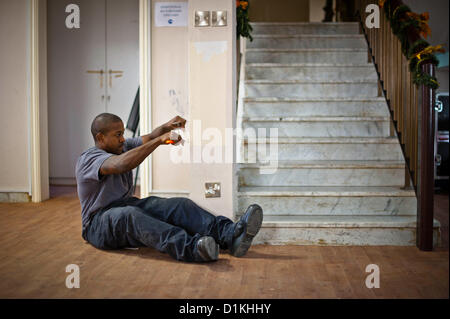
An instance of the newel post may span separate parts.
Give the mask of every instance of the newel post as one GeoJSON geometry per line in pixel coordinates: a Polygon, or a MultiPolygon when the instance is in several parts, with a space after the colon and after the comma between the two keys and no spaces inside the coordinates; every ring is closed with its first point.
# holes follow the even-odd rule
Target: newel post
{"type": "MultiPolygon", "coordinates": [[[[419,171],[417,190],[417,226],[416,245],[420,250],[429,251],[433,250],[433,217],[434,203],[433,199],[434,195],[434,138],[435,121],[434,114],[435,98],[434,89],[425,85],[421,85],[421,97],[419,109],[419,151],[418,158],[419,171]]],[[[434,65],[430,63],[421,66],[424,73],[434,77],[434,65]]]]}

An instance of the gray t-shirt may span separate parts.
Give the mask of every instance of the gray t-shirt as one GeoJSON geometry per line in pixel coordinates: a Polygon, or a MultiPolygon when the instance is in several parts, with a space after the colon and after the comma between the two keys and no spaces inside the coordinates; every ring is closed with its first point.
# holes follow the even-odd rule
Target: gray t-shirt
{"type": "MultiPolygon", "coordinates": [[[[77,161],[75,173],[77,182],[77,190],[82,209],[82,225],[84,229],[88,223],[90,216],[114,201],[127,198],[133,195],[132,192],[133,185],[132,170],[121,174],[111,174],[100,177],[100,168],[106,159],[114,155],[96,147],[92,147],[82,153],[77,161]]],[[[124,153],[143,144],[141,137],[125,139],[123,149],[124,153]]]]}

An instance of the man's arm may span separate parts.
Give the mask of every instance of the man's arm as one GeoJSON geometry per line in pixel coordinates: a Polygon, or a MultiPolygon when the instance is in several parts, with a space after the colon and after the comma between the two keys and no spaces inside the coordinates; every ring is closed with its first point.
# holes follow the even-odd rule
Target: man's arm
{"type": "Polygon", "coordinates": [[[100,168],[100,174],[103,175],[116,174],[120,174],[131,170],[135,168],[150,154],[160,145],[162,144],[161,138],[153,139],[147,143],[123,153],[120,155],[114,155],[105,160],[100,168]]]}
{"type": "Polygon", "coordinates": [[[145,135],[141,136],[143,144],[145,144],[150,141],[159,137],[166,133],[167,133],[174,129],[179,128],[184,128],[185,126],[186,120],[179,116],[175,116],[174,118],[153,130],[150,134],[145,135]]]}
{"type": "MultiPolygon", "coordinates": [[[[160,145],[165,144],[165,140],[166,141],[170,139],[170,131],[156,138],[151,140],[144,144],[138,147],[132,149],[119,155],[115,155],[111,156],[105,160],[99,170],[101,175],[120,174],[131,170],[135,168],[142,163],[145,158],[149,155],[160,145]]],[[[179,136],[179,140],[181,140],[181,136],[179,136]]]]}
{"type": "Polygon", "coordinates": [[[166,123],[162,125],[153,130],[152,132],[146,135],[141,136],[142,140],[142,143],[145,144],[150,141],[155,139],[159,137],[165,133],[169,132],[171,130],[167,127],[167,123],[166,123]]]}

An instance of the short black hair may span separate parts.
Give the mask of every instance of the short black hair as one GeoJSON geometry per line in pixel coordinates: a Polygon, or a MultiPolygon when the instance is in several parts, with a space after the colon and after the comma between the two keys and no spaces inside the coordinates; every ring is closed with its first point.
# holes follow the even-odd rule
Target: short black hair
{"type": "Polygon", "coordinates": [[[109,127],[111,123],[120,122],[122,122],[121,118],[118,116],[114,114],[108,113],[101,113],[95,117],[91,125],[91,132],[95,142],[97,142],[96,139],[96,135],[99,133],[105,134],[109,131],[109,127]]]}

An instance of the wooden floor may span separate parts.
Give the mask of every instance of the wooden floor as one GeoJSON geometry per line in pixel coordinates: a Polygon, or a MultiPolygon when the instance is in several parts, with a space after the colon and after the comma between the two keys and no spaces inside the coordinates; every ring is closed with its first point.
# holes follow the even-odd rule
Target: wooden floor
{"type": "Polygon", "coordinates": [[[0,298],[449,298],[449,260],[448,249],[438,249],[432,252],[423,252],[414,247],[367,247],[287,246],[253,246],[244,258],[235,258],[223,252],[218,262],[201,264],[177,262],[168,256],[150,248],[135,250],[101,251],[84,242],[81,236],[80,206],[73,188],[63,188],[53,192],[57,197],[39,204],[0,204],[0,298]],[[80,268],[80,289],[68,289],[65,285],[67,264],[77,264],[80,268]],[[365,269],[368,264],[377,264],[380,269],[380,288],[368,289],[365,285],[366,275],[365,269]]]}

